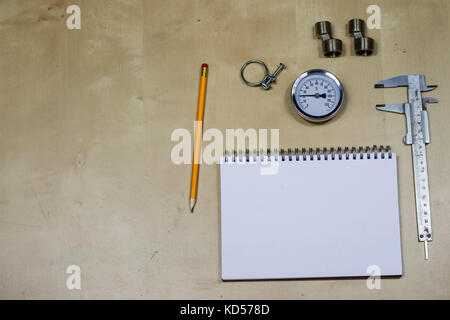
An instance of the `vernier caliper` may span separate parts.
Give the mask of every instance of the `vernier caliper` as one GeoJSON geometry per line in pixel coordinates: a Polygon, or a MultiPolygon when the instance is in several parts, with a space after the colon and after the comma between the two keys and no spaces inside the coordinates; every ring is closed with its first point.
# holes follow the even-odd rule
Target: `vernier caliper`
{"type": "Polygon", "coordinates": [[[426,103],[437,103],[438,100],[431,98],[422,98],[421,92],[429,92],[438,86],[426,86],[424,75],[403,75],[375,83],[375,88],[402,87],[408,87],[408,103],[398,104],[385,104],[376,106],[377,110],[399,113],[404,113],[406,116],[407,132],[404,138],[404,143],[412,146],[412,152],[414,175],[416,201],[418,236],[419,242],[424,242],[425,250],[425,259],[428,259],[428,242],[432,241],[432,230],[428,176],[426,150],[425,146],[430,142],[428,116],[426,108],[426,103]]]}

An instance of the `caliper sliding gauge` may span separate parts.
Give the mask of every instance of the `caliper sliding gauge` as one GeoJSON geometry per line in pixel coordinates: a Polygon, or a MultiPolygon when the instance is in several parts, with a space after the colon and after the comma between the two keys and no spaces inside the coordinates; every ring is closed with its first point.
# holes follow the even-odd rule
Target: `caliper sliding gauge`
{"type": "Polygon", "coordinates": [[[406,135],[404,138],[404,143],[412,146],[412,152],[414,175],[416,202],[416,211],[419,242],[424,242],[425,252],[425,259],[428,259],[428,242],[432,241],[432,231],[429,189],[427,163],[426,150],[426,146],[430,141],[428,117],[426,106],[427,103],[437,103],[438,100],[431,98],[422,98],[421,92],[429,92],[438,86],[425,86],[425,75],[404,75],[381,81],[375,84],[375,88],[402,87],[408,87],[408,102],[401,104],[391,104],[377,105],[376,108],[382,111],[387,111],[406,115],[406,135]]]}

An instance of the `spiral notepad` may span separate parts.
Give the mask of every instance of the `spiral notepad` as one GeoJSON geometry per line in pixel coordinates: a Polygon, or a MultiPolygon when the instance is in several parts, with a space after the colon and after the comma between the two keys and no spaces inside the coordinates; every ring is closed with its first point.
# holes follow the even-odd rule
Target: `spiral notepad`
{"type": "Polygon", "coordinates": [[[402,270],[396,156],[388,147],[356,148],[341,148],[270,150],[263,152],[228,152],[221,159],[220,171],[221,177],[221,215],[222,279],[227,280],[339,277],[360,277],[374,274],[382,276],[401,276],[402,270]]]}

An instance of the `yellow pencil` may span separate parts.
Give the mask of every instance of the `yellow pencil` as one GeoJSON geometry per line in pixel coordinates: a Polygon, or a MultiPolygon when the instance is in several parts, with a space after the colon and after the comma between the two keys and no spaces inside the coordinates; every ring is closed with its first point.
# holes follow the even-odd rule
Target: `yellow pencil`
{"type": "Polygon", "coordinates": [[[197,114],[195,136],[194,148],[192,169],[192,173],[190,195],[190,209],[192,213],[197,200],[198,177],[199,173],[200,153],[201,149],[202,133],[205,106],[206,90],[208,68],[208,64],[202,64],[201,73],[200,88],[199,93],[197,114]]]}

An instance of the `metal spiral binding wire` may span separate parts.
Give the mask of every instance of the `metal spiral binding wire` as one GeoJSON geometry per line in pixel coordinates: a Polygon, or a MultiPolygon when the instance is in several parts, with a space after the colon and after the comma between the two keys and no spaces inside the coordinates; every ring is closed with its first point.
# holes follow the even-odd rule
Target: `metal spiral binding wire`
{"type": "Polygon", "coordinates": [[[292,148],[288,148],[286,152],[283,148],[278,151],[275,147],[272,151],[269,147],[265,152],[262,148],[258,151],[255,149],[251,151],[248,149],[244,150],[232,150],[234,151],[225,150],[224,155],[224,162],[250,162],[250,158],[255,163],[258,159],[261,161],[265,160],[270,161],[292,161],[341,160],[356,160],[359,155],[359,159],[371,159],[373,154],[373,159],[383,159],[392,159],[392,152],[390,146],[378,146],[374,145],[371,147],[367,146],[364,148],[361,146],[348,148],[350,147],[338,147],[336,152],[334,147],[327,148],[327,147],[312,149],[314,148],[305,149],[307,148],[295,148],[293,153],[292,148]]]}

